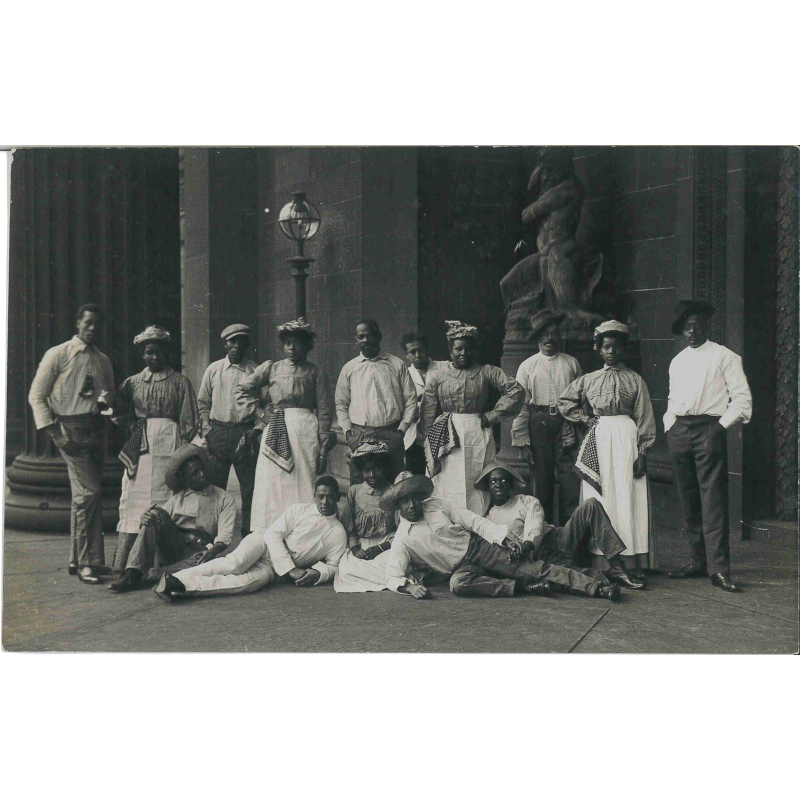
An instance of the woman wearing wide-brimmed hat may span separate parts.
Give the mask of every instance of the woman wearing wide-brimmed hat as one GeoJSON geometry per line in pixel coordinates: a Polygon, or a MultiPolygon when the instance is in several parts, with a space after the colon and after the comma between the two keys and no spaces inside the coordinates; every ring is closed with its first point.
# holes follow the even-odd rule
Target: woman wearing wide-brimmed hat
{"type": "Polygon", "coordinates": [[[380,506],[381,497],[390,488],[394,476],[392,472],[392,455],[386,441],[363,441],[351,455],[364,478],[364,482],[353,485],[349,488],[340,520],[348,535],[348,550],[339,563],[339,568],[334,580],[334,587],[337,592],[355,592],[378,591],[387,588],[384,579],[385,558],[381,558],[391,547],[396,527],[393,513],[384,512],[380,506]]]}
{"type": "Polygon", "coordinates": [[[436,371],[429,374],[420,408],[420,419],[429,475],[433,479],[435,496],[445,498],[456,505],[482,515],[488,504],[488,495],[474,488],[476,478],[486,464],[494,460],[495,446],[492,428],[499,419],[516,415],[525,400],[525,390],[499,367],[477,364],[477,328],[457,321],[446,321],[451,363],[440,362],[436,371]],[[490,398],[493,391],[501,396],[492,406],[490,398]]]}
{"type": "Polygon", "coordinates": [[[594,429],[592,437],[587,437],[579,454],[577,467],[581,476],[581,502],[593,496],[601,502],[615,529],[627,547],[622,557],[629,574],[640,581],[643,577],[642,569],[656,567],[657,549],[654,531],[650,525],[648,491],[646,472],[646,453],[656,440],[655,419],[648,389],[640,375],[625,366],[622,359],[630,333],[627,326],[615,320],[610,320],[595,328],[595,346],[604,362],[603,368],[578,378],[560,396],[558,403],[560,413],[569,420],[594,429]]]}
{"type": "Polygon", "coordinates": [[[327,451],[331,445],[330,431],[332,408],[328,378],[324,370],[306,359],[313,347],[316,335],[307,321],[302,317],[277,327],[285,358],[277,361],[265,361],[235,387],[234,393],[240,420],[245,421],[255,417],[257,429],[263,429],[257,462],[250,525],[251,531],[265,530],[292,504],[314,502],[314,488],[316,477],[327,470],[327,451]]]}
{"type": "Polygon", "coordinates": [[[146,366],[141,372],[126,379],[119,388],[113,421],[129,431],[130,437],[118,456],[125,466],[123,477],[117,529],[119,537],[114,563],[114,570],[124,570],[129,552],[139,531],[141,515],[154,505],[166,502],[172,493],[165,481],[166,470],[173,454],[181,444],[191,442],[199,428],[199,415],[195,392],[189,379],[166,364],[172,335],[161,326],[151,325],[135,337],[133,342],[141,354],[146,366]]]}

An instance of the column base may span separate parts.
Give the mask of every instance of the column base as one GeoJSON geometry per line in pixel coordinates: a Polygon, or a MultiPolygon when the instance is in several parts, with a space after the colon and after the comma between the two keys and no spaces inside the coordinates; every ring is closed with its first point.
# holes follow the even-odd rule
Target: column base
{"type": "MultiPolygon", "coordinates": [[[[66,464],[60,456],[33,456],[24,454],[17,457],[6,472],[7,484],[5,499],[5,526],[11,529],[35,531],[45,533],[70,534],[71,492],[66,464]]],[[[119,503],[123,467],[117,459],[106,459],[102,481],[103,495],[103,526],[105,531],[114,531],[119,518],[119,503]]]]}

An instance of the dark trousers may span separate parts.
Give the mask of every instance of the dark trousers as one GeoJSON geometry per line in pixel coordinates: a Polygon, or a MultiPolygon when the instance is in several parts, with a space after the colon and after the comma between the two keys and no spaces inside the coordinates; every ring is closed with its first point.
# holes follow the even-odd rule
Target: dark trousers
{"type": "Polygon", "coordinates": [[[253,426],[249,424],[221,423],[211,419],[212,428],[205,436],[211,460],[211,482],[220,488],[227,489],[231,465],[233,464],[240,486],[242,503],[241,526],[242,538],[250,533],[250,520],[256,468],[256,462],[250,458],[249,453],[240,459],[235,459],[236,447],[243,434],[253,426]]]}
{"type": "Polygon", "coordinates": [[[526,583],[545,579],[566,590],[572,590],[577,593],[594,596],[603,582],[601,578],[567,567],[538,560],[520,559],[511,561],[509,549],[490,543],[473,533],[464,559],[454,571],[450,580],[450,590],[459,597],[493,597],[513,595],[517,580],[526,583]]]}
{"type": "Polygon", "coordinates": [[[214,537],[206,532],[181,528],[171,521],[151,523],[142,527],[128,556],[126,568],[139,570],[142,574],[145,583],[156,583],[164,572],[172,573],[196,565],[200,557],[206,550],[206,545],[214,542],[214,537]]]}
{"type": "Polygon", "coordinates": [[[405,456],[406,468],[415,475],[426,475],[426,462],[424,448],[419,442],[414,442],[405,452],[405,456]]]}
{"type": "Polygon", "coordinates": [[[71,489],[70,541],[70,562],[83,567],[104,565],[105,561],[103,532],[101,480],[104,460],[102,446],[102,417],[88,414],[59,418],[60,432],[56,443],[67,466],[71,489]]]}
{"type": "Polygon", "coordinates": [[[595,498],[591,498],[580,504],[564,526],[552,528],[544,537],[535,555],[536,559],[549,563],[573,568],[591,564],[593,550],[598,549],[609,562],[625,550],[626,546],[617,533],[600,501],[595,498]]]}
{"type": "Polygon", "coordinates": [[[542,505],[546,521],[556,523],[554,499],[556,483],[559,488],[559,513],[557,521],[562,524],[569,520],[578,505],[580,493],[580,479],[572,470],[575,453],[564,451],[562,434],[565,421],[561,414],[551,415],[531,408],[529,427],[530,444],[532,457],[531,470],[533,481],[533,493],[542,505]]]}
{"type": "MultiPolygon", "coordinates": [[[[364,426],[353,424],[352,433],[347,442],[352,453],[363,441],[384,441],[388,445],[392,464],[393,478],[403,470],[405,462],[404,439],[403,434],[397,430],[400,421],[379,427],[364,426]]],[[[362,483],[364,479],[357,462],[350,461],[350,477],[351,485],[362,483]]]]}
{"type": "Polygon", "coordinates": [[[717,418],[710,416],[679,417],[667,433],[668,445],[683,513],[686,533],[689,541],[692,566],[707,568],[709,574],[723,573],[728,576],[730,567],[728,492],[727,433],[717,418]]]}

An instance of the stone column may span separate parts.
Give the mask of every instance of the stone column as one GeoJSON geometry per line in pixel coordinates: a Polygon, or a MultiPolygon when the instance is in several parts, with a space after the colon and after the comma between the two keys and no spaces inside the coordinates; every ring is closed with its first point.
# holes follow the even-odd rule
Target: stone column
{"type": "Polygon", "coordinates": [[[777,386],[774,428],[775,432],[776,460],[775,513],[780,520],[796,520],[798,515],[798,311],[798,235],[800,231],[798,216],[798,152],[796,147],[781,147],[778,186],[778,207],[777,211],[778,233],[776,311],[777,344],[775,354],[777,386]]]}
{"type": "MultiPolygon", "coordinates": [[[[10,235],[8,405],[10,422],[6,447],[16,456],[7,471],[6,526],[48,532],[69,532],[71,495],[66,466],[46,434],[37,432],[26,398],[38,365],[46,350],[74,335],[76,309],[85,302],[97,302],[106,310],[106,323],[98,345],[111,359],[117,382],[142,368],[141,359],[132,344],[133,336],[147,324],[156,321],[179,335],[178,228],[177,151],[166,149],[24,149],[15,151],[11,168],[11,228],[10,235]]],[[[106,432],[104,483],[104,527],[113,529],[117,520],[122,466],[115,457],[122,443],[120,434],[109,426],[106,432]]]]}

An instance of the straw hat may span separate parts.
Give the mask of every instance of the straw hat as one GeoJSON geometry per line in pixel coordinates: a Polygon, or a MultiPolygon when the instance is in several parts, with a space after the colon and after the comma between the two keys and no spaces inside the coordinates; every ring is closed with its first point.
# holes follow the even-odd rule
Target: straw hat
{"type": "Polygon", "coordinates": [[[433,492],[434,486],[431,479],[423,475],[414,475],[408,471],[403,471],[397,477],[394,483],[381,497],[379,503],[381,509],[386,512],[392,512],[397,510],[397,504],[400,499],[414,493],[423,493],[426,500],[433,492]]]}
{"type": "Polygon", "coordinates": [[[190,444],[186,444],[177,449],[171,458],[166,471],[165,478],[165,482],[170,489],[174,492],[180,491],[184,486],[179,474],[183,464],[191,458],[196,457],[200,458],[204,468],[209,469],[208,456],[205,448],[190,444]]]}
{"type": "Polygon", "coordinates": [[[496,461],[494,461],[485,467],[476,480],[474,486],[477,490],[488,491],[488,476],[493,470],[498,469],[507,473],[512,479],[517,489],[522,490],[526,489],[526,485],[524,480],[519,474],[509,467],[496,461]]]}

